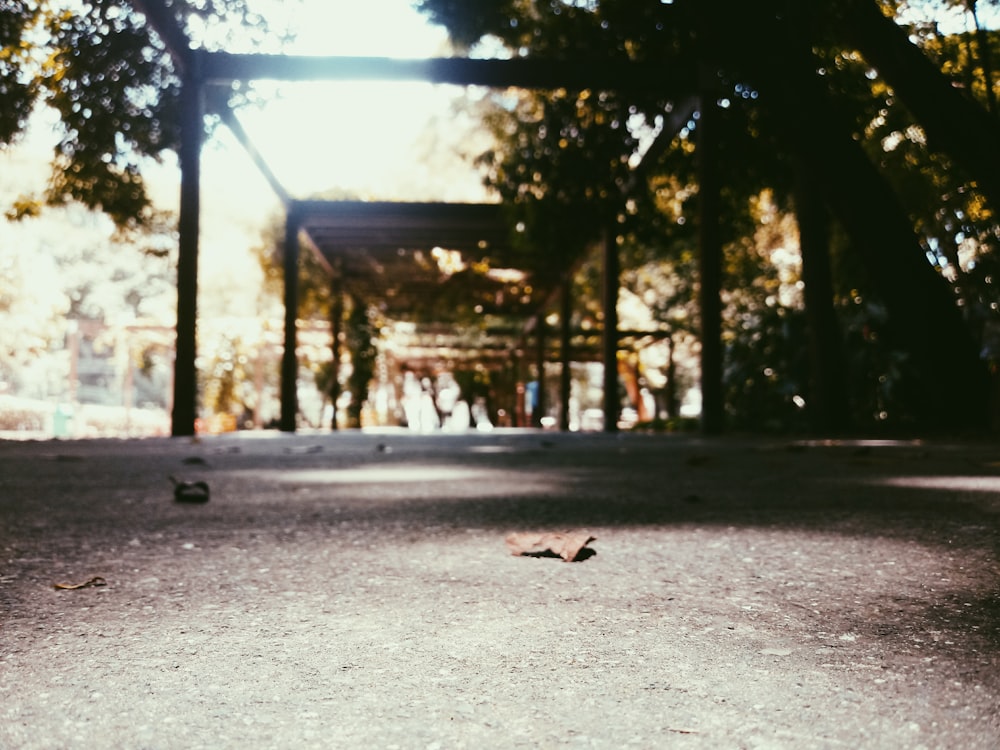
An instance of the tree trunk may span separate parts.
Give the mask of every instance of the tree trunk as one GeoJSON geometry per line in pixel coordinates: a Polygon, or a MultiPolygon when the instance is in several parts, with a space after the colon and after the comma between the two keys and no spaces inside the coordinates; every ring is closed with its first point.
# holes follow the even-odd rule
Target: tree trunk
{"type": "MultiPolygon", "coordinates": [[[[804,4],[781,0],[769,13],[755,5],[724,3],[733,12],[720,18],[714,5],[700,8],[701,53],[721,68],[738,71],[754,82],[769,107],[767,120],[808,172],[819,195],[850,236],[853,248],[860,253],[877,293],[889,312],[887,343],[907,353],[915,380],[910,400],[923,428],[953,429],[984,426],[988,391],[986,369],[978,356],[978,348],[948,286],[928,262],[908,216],[895,193],[853,137],[853,125],[830,100],[809,47],[811,12],[804,4]]],[[[983,123],[984,112],[953,90],[919,50],[908,43],[904,33],[869,0],[845,3],[848,31],[892,84],[915,105],[913,109],[930,134],[968,160],[970,171],[987,176],[1000,189],[1000,142],[991,123],[983,123]]]]}
{"type": "Polygon", "coordinates": [[[847,390],[847,369],[841,331],[833,304],[834,296],[830,265],[828,219],[825,206],[819,198],[812,174],[799,160],[796,166],[796,211],[799,226],[805,301],[805,311],[808,328],[810,364],[810,380],[806,408],[812,428],[821,432],[836,433],[845,431],[850,425],[850,411],[847,390]]]}
{"type": "Polygon", "coordinates": [[[854,248],[862,254],[870,277],[889,314],[888,342],[909,354],[916,381],[912,402],[924,427],[946,429],[984,427],[984,406],[988,397],[986,370],[978,355],[978,347],[945,280],[930,266],[907,215],[894,192],[852,136],[851,124],[838,112],[810,72],[814,67],[811,57],[801,55],[792,45],[780,66],[759,65],[760,82],[774,98],[776,120],[795,153],[799,154],[818,192],[850,236],[854,248]]]}
{"type": "Polygon", "coordinates": [[[709,67],[702,70],[703,81],[701,115],[698,122],[696,151],[699,188],[698,198],[699,248],[699,280],[698,295],[701,323],[701,385],[702,401],[701,430],[708,435],[717,435],[725,430],[725,410],[723,380],[722,305],[721,299],[723,272],[722,238],[720,229],[722,176],[718,156],[719,139],[718,126],[719,117],[715,85],[709,67]]]}

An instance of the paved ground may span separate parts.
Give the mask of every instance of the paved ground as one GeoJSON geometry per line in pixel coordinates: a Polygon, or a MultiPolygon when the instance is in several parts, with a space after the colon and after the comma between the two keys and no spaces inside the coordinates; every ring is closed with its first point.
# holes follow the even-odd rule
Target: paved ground
{"type": "Polygon", "coordinates": [[[995,748],[1000,746],[1000,450],[985,444],[803,444],[666,436],[499,433],[464,436],[370,435],[233,436],[192,440],[0,443],[0,747],[7,748],[910,748],[995,748]],[[536,530],[589,531],[595,556],[577,563],[510,556],[503,542],[507,533],[536,530]],[[212,499],[204,505],[175,503],[169,477],[209,483],[212,499]],[[99,575],[107,585],[57,591],[54,582],[81,583],[99,575]]]}

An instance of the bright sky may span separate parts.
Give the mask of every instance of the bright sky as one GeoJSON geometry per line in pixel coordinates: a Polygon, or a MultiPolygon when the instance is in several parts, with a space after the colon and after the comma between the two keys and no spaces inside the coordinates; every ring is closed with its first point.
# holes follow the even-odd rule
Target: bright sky
{"type": "MultiPolygon", "coordinates": [[[[430,182],[415,162],[428,147],[430,120],[436,116],[448,122],[451,98],[462,94],[460,88],[409,82],[274,83],[265,81],[255,84],[272,102],[261,110],[246,108],[239,115],[250,136],[287,189],[298,198],[337,186],[359,193],[361,197],[414,198],[411,192],[427,189],[426,199],[456,197],[437,194],[444,189],[454,193],[454,175],[447,186],[430,182]]],[[[429,25],[411,6],[410,0],[303,0],[278,4],[266,14],[276,28],[288,24],[297,37],[286,51],[293,54],[417,58],[447,55],[447,35],[442,28],[429,25]]],[[[479,185],[470,167],[460,185],[474,188],[479,185]]],[[[448,157],[453,149],[438,147],[442,157],[448,157]]],[[[441,164],[431,174],[442,174],[441,164]]]]}
{"type": "Polygon", "coordinates": [[[443,28],[426,23],[424,16],[415,10],[411,0],[294,0],[287,2],[268,0],[259,0],[254,5],[259,5],[274,28],[290,28],[297,35],[291,50],[297,54],[408,57],[423,57],[441,54],[447,43],[447,36],[443,28]]]}

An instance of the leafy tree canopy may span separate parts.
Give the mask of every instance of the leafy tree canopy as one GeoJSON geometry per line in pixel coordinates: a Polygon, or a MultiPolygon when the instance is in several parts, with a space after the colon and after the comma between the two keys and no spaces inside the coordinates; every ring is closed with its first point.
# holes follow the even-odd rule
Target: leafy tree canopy
{"type": "MultiPolygon", "coordinates": [[[[836,256],[836,269],[854,274],[834,280],[848,301],[872,290],[887,312],[876,322],[886,334],[883,344],[900,350],[919,385],[912,392],[924,415],[940,424],[977,421],[985,396],[985,374],[979,356],[982,328],[997,317],[993,273],[1000,230],[1000,131],[995,114],[993,61],[1000,39],[984,22],[999,10],[994,0],[906,2],[842,0],[815,3],[682,0],[640,3],[623,0],[485,0],[472,6],[453,0],[421,0],[420,7],[464,45],[502,46],[510,55],[560,59],[593,58],[651,63],[666,71],[687,70],[692,78],[688,90],[661,90],[650,80],[646,92],[558,91],[494,97],[485,119],[497,136],[497,147],[482,156],[487,181],[517,207],[533,245],[549,250],[548,234],[573,244],[614,220],[624,249],[645,243],[673,256],[692,244],[695,213],[686,204],[698,195],[694,138],[699,126],[697,108],[685,109],[685,95],[709,92],[718,107],[718,158],[724,173],[721,200],[723,242],[727,247],[729,285],[748,284],[748,270],[737,271],[740,244],[755,233],[754,198],[768,192],[782,211],[794,210],[800,174],[810,174],[819,200],[841,225],[850,256],[836,256]],[[970,19],[967,28],[938,20],[970,19]],[[934,394],[950,391],[951,401],[934,394]]],[[[792,328],[775,319],[774,334],[792,328]]]]}
{"type": "MultiPolygon", "coordinates": [[[[34,108],[44,105],[56,109],[62,122],[62,133],[53,155],[51,181],[44,196],[23,198],[8,214],[14,218],[37,212],[42,203],[56,204],[71,200],[105,212],[121,225],[144,222],[150,218],[150,202],[140,169],[144,159],[158,159],[177,148],[179,135],[178,105],[180,75],[163,42],[133,3],[121,0],[0,0],[0,148],[13,144],[24,133],[34,108]]],[[[270,33],[262,18],[253,12],[246,0],[172,0],[165,5],[196,46],[216,48],[234,38],[237,28],[240,45],[263,45],[270,33]]]]}

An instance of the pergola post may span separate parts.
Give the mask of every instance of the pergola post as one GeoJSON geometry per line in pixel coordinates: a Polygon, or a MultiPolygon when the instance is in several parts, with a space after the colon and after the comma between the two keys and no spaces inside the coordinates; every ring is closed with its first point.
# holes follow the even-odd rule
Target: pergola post
{"type": "Polygon", "coordinates": [[[545,352],[547,327],[544,314],[540,312],[537,317],[535,330],[536,336],[536,349],[537,385],[535,402],[532,414],[532,425],[540,428],[546,407],[545,384],[545,352]]]}
{"type": "Polygon", "coordinates": [[[338,429],[338,417],[337,404],[340,394],[339,374],[341,355],[341,339],[343,311],[343,298],[339,279],[334,278],[331,284],[332,309],[331,316],[331,332],[332,368],[330,390],[329,395],[331,399],[332,412],[330,428],[335,431],[338,429]]]}
{"type": "Polygon", "coordinates": [[[178,154],[181,177],[179,215],[179,251],[177,273],[176,351],[172,416],[172,436],[190,436],[195,434],[197,402],[197,375],[196,371],[198,270],[200,219],[200,154],[203,135],[203,87],[198,68],[199,55],[191,54],[184,69],[181,96],[181,136],[178,154]]]}
{"type": "Polygon", "coordinates": [[[700,285],[699,300],[701,319],[701,382],[702,404],[701,426],[704,433],[710,435],[720,434],[724,428],[724,411],[722,377],[721,299],[722,267],[722,251],[719,225],[720,203],[720,179],[718,157],[717,109],[713,83],[706,72],[703,87],[702,104],[697,125],[697,144],[696,149],[699,187],[698,202],[699,226],[699,263],[700,285]]]}
{"type": "Polygon", "coordinates": [[[616,234],[610,226],[605,231],[603,239],[603,252],[604,270],[602,296],[604,319],[602,347],[602,357],[604,365],[603,392],[604,432],[616,432],[619,408],[617,355],[618,347],[618,316],[617,307],[620,278],[620,267],[616,234]]]}
{"type": "Polygon", "coordinates": [[[523,371],[522,352],[516,345],[510,352],[510,365],[512,369],[512,378],[514,390],[514,399],[513,426],[518,427],[528,426],[526,416],[526,394],[525,375],[523,371]]]}
{"type": "Polygon", "coordinates": [[[287,213],[284,246],[284,305],[285,309],[284,332],[284,342],[281,366],[281,406],[280,429],[285,432],[295,432],[298,406],[297,401],[297,377],[298,373],[297,344],[298,283],[299,269],[299,234],[301,219],[294,205],[290,205],[287,213]]]}
{"type": "Polygon", "coordinates": [[[569,431],[569,410],[571,390],[571,327],[572,305],[572,279],[569,273],[563,277],[560,301],[560,358],[561,362],[560,379],[560,431],[569,431]]]}

